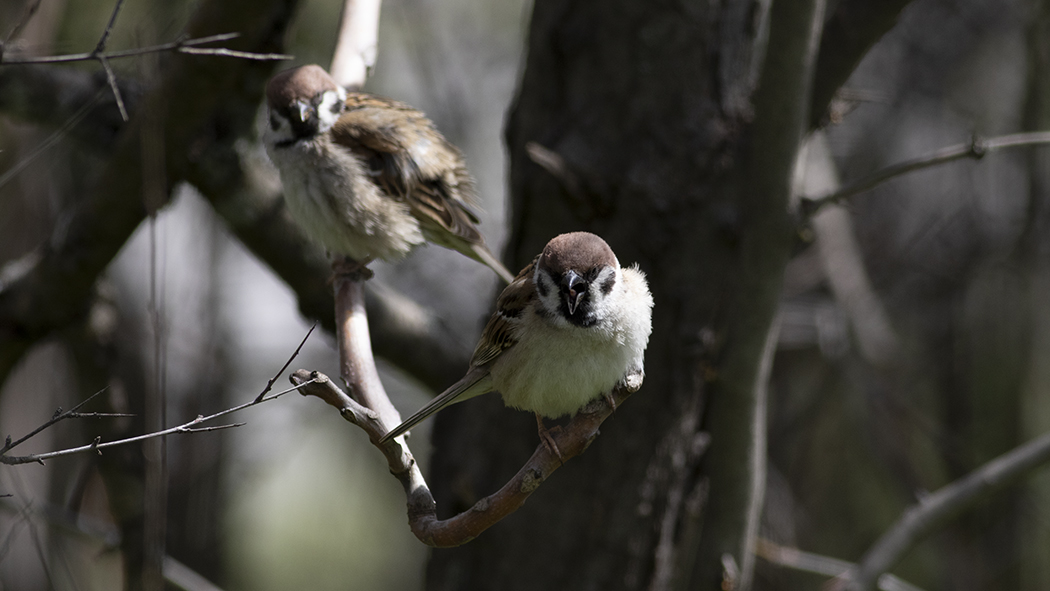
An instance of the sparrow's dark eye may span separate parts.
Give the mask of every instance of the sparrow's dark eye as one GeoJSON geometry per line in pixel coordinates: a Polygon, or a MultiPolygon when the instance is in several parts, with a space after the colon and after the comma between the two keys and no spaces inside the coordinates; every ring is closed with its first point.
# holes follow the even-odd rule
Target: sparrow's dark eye
{"type": "Polygon", "coordinates": [[[273,131],[277,131],[279,128],[279,122],[275,114],[271,114],[269,118],[270,127],[273,131]]]}

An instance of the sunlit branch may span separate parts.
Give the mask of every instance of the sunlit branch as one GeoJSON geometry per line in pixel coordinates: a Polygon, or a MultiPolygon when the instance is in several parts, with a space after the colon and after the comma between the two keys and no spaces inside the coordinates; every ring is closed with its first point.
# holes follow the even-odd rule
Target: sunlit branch
{"type": "Polygon", "coordinates": [[[192,39],[183,39],[156,45],[133,49],[105,52],[98,55],[94,52],[9,59],[0,59],[0,65],[54,64],[96,60],[101,57],[110,60],[140,56],[154,53],[173,52],[195,55],[207,55],[229,57],[260,61],[277,61],[294,59],[292,55],[275,53],[259,53],[219,48],[203,48],[197,46],[239,37],[239,33],[225,33],[192,39]]]}
{"type": "Polygon", "coordinates": [[[378,24],[381,5],[381,0],[345,0],[341,17],[340,30],[329,71],[332,77],[340,84],[346,87],[361,88],[375,64],[378,50],[377,45],[378,24]]]}

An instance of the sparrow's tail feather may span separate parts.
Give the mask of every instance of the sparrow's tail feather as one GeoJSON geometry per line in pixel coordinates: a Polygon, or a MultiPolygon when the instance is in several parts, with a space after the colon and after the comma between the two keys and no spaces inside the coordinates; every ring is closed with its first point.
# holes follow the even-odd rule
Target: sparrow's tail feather
{"type": "Polygon", "coordinates": [[[512,283],[515,277],[495,256],[487,247],[481,244],[473,244],[471,249],[477,259],[492,269],[508,284],[512,283]]]}
{"type": "Polygon", "coordinates": [[[385,435],[380,440],[381,444],[406,432],[431,415],[451,404],[491,391],[491,379],[487,369],[474,367],[466,375],[422,408],[385,435]]]}

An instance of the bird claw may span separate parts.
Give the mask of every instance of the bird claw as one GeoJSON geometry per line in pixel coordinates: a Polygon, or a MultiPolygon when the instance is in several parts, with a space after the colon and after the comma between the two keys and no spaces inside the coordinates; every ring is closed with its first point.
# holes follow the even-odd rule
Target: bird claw
{"type": "Polygon", "coordinates": [[[644,380],[644,370],[635,370],[625,375],[622,382],[627,391],[633,393],[640,389],[644,380]]]}
{"type": "Polygon", "coordinates": [[[342,257],[332,261],[332,275],[328,283],[333,283],[336,279],[345,278],[357,282],[361,282],[366,281],[374,277],[374,272],[366,266],[372,261],[372,257],[360,262],[349,257],[342,257]]]}
{"type": "Polygon", "coordinates": [[[560,431],[560,427],[556,426],[551,429],[547,429],[545,426],[541,415],[536,412],[536,417],[538,429],[538,433],[542,443],[546,448],[558,458],[560,463],[564,464],[564,459],[551,433],[554,431],[560,431]]]}

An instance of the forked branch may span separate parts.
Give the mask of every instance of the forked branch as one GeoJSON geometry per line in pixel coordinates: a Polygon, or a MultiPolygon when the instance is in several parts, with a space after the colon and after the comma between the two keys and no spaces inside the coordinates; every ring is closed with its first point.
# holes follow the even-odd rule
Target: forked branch
{"type": "Polygon", "coordinates": [[[243,426],[244,422],[215,426],[200,426],[219,417],[273,400],[310,384],[302,383],[267,397],[274,383],[299,353],[316,326],[309,331],[284,365],[267,384],[259,395],[251,401],[207,416],[199,415],[192,420],[177,426],[128,438],[103,443],[98,437],[90,444],[51,452],[21,456],[9,456],[7,452],[58,422],[70,418],[92,418],[132,416],[120,413],[82,413],[78,410],[95,398],[105,390],[97,392],[68,411],[58,410],[51,419],[21,438],[12,442],[9,436],[0,451],[0,464],[14,465],[30,463],[43,464],[45,460],[68,455],[93,451],[98,452],[103,449],[137,442],[173,434],[195,433],[219,430],[243,426]]]}
{"type": "MultiPolygon", "coordinates": [[[[316,396],[337,409],[345,419],[363,429],[387,460],[391,473],[401,482],[406,494],[410,528],[419,540],[431,547],[454,547],[470,542],[484,531],[521,507],[531,494],[564,462],[584,452],[597,436],[602,423],[615,410],[604,397],[599,397],[578,412],[566,426],[550,432],[561,454],[560,459],[542,443],[518,472],[497,492],[480,500],[464,512],[444,520],[438,519],[436,502],[403,436],[378,445],[379,439],[397,424],[386,424],[377,413],[357,402],[341,390],[323,373],[298,370],[291,375],[292,383],[300,388],[301,394],[316,396]]],[[[612,393],[613,402],[618,407],[632,394],[624,386],[618,386],[612,393]]]]}

